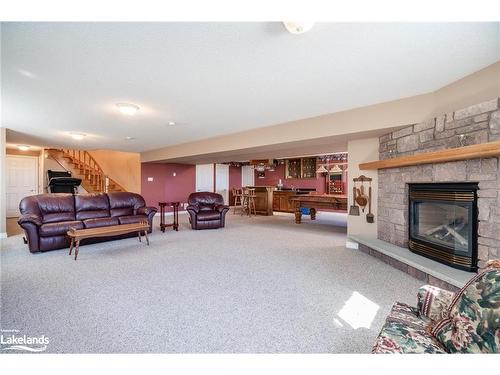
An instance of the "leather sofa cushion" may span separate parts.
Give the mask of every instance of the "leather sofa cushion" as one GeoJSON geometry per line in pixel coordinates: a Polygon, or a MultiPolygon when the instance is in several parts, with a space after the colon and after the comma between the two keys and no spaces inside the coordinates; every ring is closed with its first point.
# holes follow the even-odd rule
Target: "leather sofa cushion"
{"type": "Polygon", "coordinates": [[[221,219],[221,215],[220,212],[211,210],[212,211],[200,211],[197,215],[197,220],[200,221],[219,220],[221,219]]]}
{"type": "Polygon", "coordinates": [[[71,228],[79,229],[83,229],[84,225],[81,221],[62,221],[62,222],[42,224],[39,230],[40,236],[45,237],[61,235],[66,235],[67,231],[71,228]]]}
{"type": "Polygon", "coordinates": [[[207,206],[212,207],[215,205],[223,205],[224,203],[223,198],[220,194],[211,192],[198,192],[190,194],[188,198],[188,205],[200,205],[200,210],[204,210],[203,206],[207,206]]]}
{"type": "Polygon", "coordinates": [[[72,194],[46,194],[38,196],[37,200],[39,211],[43,219],[42,220],[43,223],[50,223],[75,220],[74,202],[74,198],[72,194]]]}
{"type": "Polygon", "coordinates": [[[114,193],[108,193],[109,202],[110,208],[110,213],[112,217],[126,216],[130,216],[135,215],[138,208],[147,206],[146,205],[143,197],[138,194],[126,192],[116,192],[114,193]]]}
{"type": "Polygon", "coordinates": [[[82,220],[98,218],[104,218],[110,216],[109,207],[109,203],[108,198],[106,194],[87,194],[85,195],[75,195],[75,199],[76,217],[77,220],[82,220]]]}
{"type": "Polygon", "coordinates": [[[96,218],[84,220],[83,223],[85,228],[95,228],[109,226],[115,225],[119,225],[120,224],[118,218],[114,217],[106,217],[102,218],[96,218]]]}
{"type": "Polygon", "coordinates": [[[138,223],[143,221],[147,221],[147,216],[145,215],[132,215],[128,216],[124,216],[118,217],[120,224],[127,224],[138,223]]]}

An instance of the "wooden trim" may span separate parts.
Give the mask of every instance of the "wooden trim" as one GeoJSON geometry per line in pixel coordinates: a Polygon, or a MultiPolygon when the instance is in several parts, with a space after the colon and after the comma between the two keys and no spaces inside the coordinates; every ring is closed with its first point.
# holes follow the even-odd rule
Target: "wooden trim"
{"type": "Polygon", "coordinates": [[[427,152],[411,156],[400,157],[392,159],[382,160],[364,163],[359,163],[359,170],[371,170],[402,167],[426,164],[447,162],[483,158],[500,156],[500,141],[492,142],[443,150],[439,151],[427,152]]]}

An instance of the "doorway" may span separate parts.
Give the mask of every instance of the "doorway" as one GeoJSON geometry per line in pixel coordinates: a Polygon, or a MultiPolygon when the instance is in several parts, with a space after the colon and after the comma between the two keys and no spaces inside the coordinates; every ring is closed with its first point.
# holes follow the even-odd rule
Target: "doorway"
{"type": "Polygon", "coordinates": [[[8,155],[6,157],[6,186],[7,218],[17,217],[20,215],[19,208],[19,204],[22,199],[27,196],[38,194],[38,157],[34,156],[8,155]]]}
{"type": "Polygon", "coordinates": [[[229,165],[223,164],[216,164],[215,169],[216,167],[216,173],[215,191],[219,194],[223,196],[224,200],[224,204],[229,204],[229,165]]]}
{"type": "Polygon", "coordinates": [[[196,192],[214,192],[214,164],[196,164],[196,192]]]}
{"type": "Polygon", "coordinates": [[[242,187],[251,186],[255,186],[255,174],[253,166],[242,166],[242,175],[241,173],[242,179],[242,187]]]}

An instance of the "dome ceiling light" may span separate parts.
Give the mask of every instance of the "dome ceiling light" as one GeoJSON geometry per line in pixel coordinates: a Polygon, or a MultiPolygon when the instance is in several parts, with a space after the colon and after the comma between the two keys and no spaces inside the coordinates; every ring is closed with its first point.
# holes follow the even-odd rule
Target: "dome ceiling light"
{"type": "Polygon", "coordinates": [[[292,34],[302,34],[308,31],[313,27],[314,23],[315,22],[300,22],[292,21],[290,22],[283,22],[284,25],[288,32],[292,34]]]}
{"type": "Polygon", "coordinates": [[[28,145],[17,145],[18,150],[23,151],[28,151],[30,148],[30,146],[28,145]]]}
{"type": "Polygon", "coordinates": [[[81,133],[70,133],[70,136],[75,140],[82,140],[86,135],[87,134],[81,133]]]}
{"type": "Polygon", "coordinates": [[[126,103],[117,103],[116,105],[118,109],[120,112],[121,113],[125,115],[132,116],[136,114],[139,111],[140,107],[134,104],[126,103]]]}

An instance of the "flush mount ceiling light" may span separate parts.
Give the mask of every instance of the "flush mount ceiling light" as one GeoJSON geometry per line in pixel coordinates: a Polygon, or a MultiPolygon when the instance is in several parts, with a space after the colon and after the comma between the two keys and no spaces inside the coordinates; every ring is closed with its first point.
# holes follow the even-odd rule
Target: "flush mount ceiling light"
{"type": "Polygon", "coordinates": [[[136,105],[128,103],[117,103],[116,105],[118,109],[122,114],[126,115],[131,116],[135,115],[140,108],[136,105]]]}
{"type": "Polygon", "coordinates": [[[86,135],[87,134],[81,133],[70,133],[70,136],[75,140],[82,140],[86,135]]]}
{"type": "Polygon", "coordinates": [[[26,145],[17,145],[17,148],[21,151],[28,151],[30,148],[30,146],[26,145]]]}
{"type": "Polygon", "coordinates": [[[302,34],[308,31],[313,27],[314,23],[315,22],[299,22],[293,21],[291,22],[283,22],[284,25],[288,32],[292,34],[302,34]]]}

